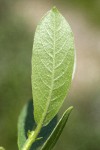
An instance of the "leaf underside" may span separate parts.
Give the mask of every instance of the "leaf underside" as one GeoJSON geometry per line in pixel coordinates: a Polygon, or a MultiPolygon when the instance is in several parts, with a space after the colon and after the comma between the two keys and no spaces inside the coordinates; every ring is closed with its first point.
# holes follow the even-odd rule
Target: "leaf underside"
{"type": "Polygon", "coordinates": [[[69,25],[68,24],[65,19],[58,11],[56,8],[54,8],[48,12],[42,19],[40,23],[37,27],[34,40],[32,56],[32,90],[34,102],[34,110],[35,120],[38,125],[39,123],[44,116],[43,125],[47,125],[58,112],[68,92],[72,79],[73,70],[74,62],[74,44],[73,35],[69,25]]]}

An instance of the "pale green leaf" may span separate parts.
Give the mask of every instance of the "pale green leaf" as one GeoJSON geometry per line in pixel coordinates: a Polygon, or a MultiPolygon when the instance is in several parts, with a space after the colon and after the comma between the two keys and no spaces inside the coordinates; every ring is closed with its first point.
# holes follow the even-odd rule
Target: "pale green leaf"
{"type": "Polygon", "coordinates": [[[58,112],[68,92],[72,79],[73,70],[74,62],[74,41],[72,32],[70,27],[63,16],[62,16],[56,8],[54,8],[48,12],[42,19],[40,23],[37,27],[34,40],[32,56],[32,90],[34,102],[34,110],[35,120],[38,125],[42,118],[43,121],[43,125],[47,125],[58,112]]]}
{"type": "Polygon", "coordinates": [[[70,114],[73,108],[72,106],[68,108],[64,113],[62,117],[56,126],[51,134],[47,140],[44,144],[41,150],[51,150],[55,145],[61,134],[64,127],[65,127],[66,123],[68,120],[70,114]]]}

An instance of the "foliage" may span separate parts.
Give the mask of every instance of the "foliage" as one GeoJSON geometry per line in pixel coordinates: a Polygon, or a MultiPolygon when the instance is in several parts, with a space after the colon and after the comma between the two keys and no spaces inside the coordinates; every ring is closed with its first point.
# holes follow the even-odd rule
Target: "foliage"
{"type": "MultiPolygon", "coordinates": [[[[17,1],[13,0],[0,0],[0,120],[1,118],[0,125],[0,145],[2,145],[8,150],[18,150],[16,142],[17,137],[16,133],[16,126],[18,115],[21,109],[25,102],[31,98],[31,93],[30,78],[31,70],[30,66],[31,50],[33,34],[30,30],[29,26],[31,22],[27,22],[27,16],[24,21],[23,13],[21,17],[17,15],[14,8],[12,4],[14,1],[14,7],[17,1]]],[[[90,85],[90,88],[86,89],[82,88],[80,84],[74,85],[74,89],[64,103],[61,112],[67,107],[73,103],[75,107],[73,114],[70,119],[67,126],[59,140],[54,149],[65,150],[66,144],[68,149],[75,150],[79,149],[84,150],[95,150],[93,149],[100,150],[99,144],[100,140],[100,124],[99,126],[100,111],[99,107],[100,103],[100,94],[99,79],[96,78],[97,82],[93,81],[91,82],[98,85],[91,86],[90,82],[84,82],[85,86],[90,85]]],[[[80,28],[75,26],[77,19],[80,27],[81,20],[80,15],[78,15],[76,19],[74,15],[82,13],[85,14],[88,19],[84,18],[84,20],[86,23],[86,28],[88,25],[90,29],[90,20],[97,32],[91,31],[96,39],[97,35],[98,37],[97,31],[99,34],[99,29],[96,25],[100,26],[98,23],[100,21],[99,17],[100,5],[98,4],[100,1],[96,0],[90,1],[85,0],[79,1],[80,0],[74,1],[75,0],[68,1],[62,0],[52,1],[53,6],[55,4],[66,14],[70,17],[69,12],[74,12],[72,18],[69,18],[69,22],[71,20],[72,24],[75,28],[74,29],[80,28]],[[70,2],[70,7],[68,6],[70,2]]],[[[100,64],[98,52],[96,48],[93,54],[91,50],[91,46],[88,49],[93,57],[93,59],[96,63],[96,66],[100,64]]],[[[41,5],[41,0],[38,4],[38,8],[40,8],[40,12],[44,7],[39,6],[41,5]]],[[[80,65],[84,72],[84,77],[86,73],[86,68],[80,65]]],[[[36,20],[31,16],[32,20],[34,19],[34,24],[33,22],[32,30],[34,30],[34,25],[36,20]]],[[[44,6],[48,8],[50,3],[46,2],[44,6]]],[[[81,42],[78,34],[77,33],[77,39],[79,39],[77,44],[81,42]]],[[[78,57],[81,58],[83,53],[77,52],[79,53],[78,57]]],[[[25,1],[20,0],[22,6],[25,1]]],[[[32,5],[33,9],[35,9],[36,5],[32,5]]],[[[78,69],[79,76],[82,73],[78,69]]],[[[81,51],[81,44],[79,50],[77,51],[81,51]]],[[[36,12],[38,17],[40,15],[36,12]]],[[[87,35],[89,32],[87,28],[87,35]]],[[[86,49],[84,48],[84,54],[86,49]]],[[[90,57],[86,58],[89,60],[90,57]]],[[[95,69],[94,71],[96,76],[95,69]]],[[[45,10],[41,11],[44,12],[45,10]]]]}
{"type": "Polygon", "coordinates": [[[54,146],[58,139],[68,119],[70,113],[72,109],[72,107],[67,110],[66,111],[58,123],[55,128],[51,126],[55,122],[55,118],[54,117],[58,112],[64,100],[64,99],[68,92],[72,79],[73,72],[74,68],[74,44],[73,35],[69,25],[68,24],[65,19],[55,7],[47,13],[42,19],[40,23],[37,27],[34,40],[32,58],[32,88],[34,107],[34,111],[30,105],[31,103],[26,105],[21,113],[18,125],[18,145],[20,150],[40,149],[41,144],[43,145],[41,149],[42,150],[51,150],[54,146]],[[32,115],[32,111],[30,110],[33,110],[34,117],[31,117],[32,115]],[[43,132],[47,134],[42,135],[43,132]],[[32,118],[36,119],[34,121],[32,118]],[[27,129],[26,131],[27,127],[28,125],[28,131],[27,129]],[[49,132],[50,128],[52,130],[49,132]]]}

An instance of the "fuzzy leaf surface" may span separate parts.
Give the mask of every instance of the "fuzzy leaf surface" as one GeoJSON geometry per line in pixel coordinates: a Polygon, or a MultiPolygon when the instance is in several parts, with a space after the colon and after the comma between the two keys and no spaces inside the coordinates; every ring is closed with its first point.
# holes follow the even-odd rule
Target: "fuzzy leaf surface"
{"type": "Polygon", "coordinates": [[[74,62],[74,42],[73,35],[71,29],[69,25],[65,19],[59,12],[56,8],[54,8],[48,12],[42,19],[36,30],[35,35],[33,47],[32,58],[32,90],[34,102],[34,110],[35,120],[38,125],[42,118],[43,120],[43,126],[47,125],[58,112],[68,92],[72,79],[73,70],[74,62]]]}

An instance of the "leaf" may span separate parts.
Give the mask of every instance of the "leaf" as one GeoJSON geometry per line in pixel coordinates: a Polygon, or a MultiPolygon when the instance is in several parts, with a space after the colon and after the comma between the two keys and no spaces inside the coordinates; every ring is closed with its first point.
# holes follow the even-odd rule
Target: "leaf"
{"type": "Polygon", "coordinates": [[[34,40],[32,58],[32,90],[34,102],[34,110],[35,120],[38,125],[43,119],[43,126],[47,125],[58,112],[68,92],[72,79],[73,70],[74,62],[74,44],[73,35],[69,25],[68,24],[65,19],[59,12],[56,8],[54,8],[48,12],[42,19],[40,23],[37,27],[34,40]]]}
{"type": "MultiPolygon", "coordinates": [[[[33,111],[33,105],[31,100],[30,102],[25,105],[21,112],[20,117],[19,115],[18,128],[18,144],[19,150],[21,150],[23,146],[26,141],[26,138],[27,140],[29,133],[30,135],[30,131],[35,129],[36,125],[34,120],[33,111]]],[[[44,143],[50,135],[52,131],[55,127],[57,123],[57,115],[50,123],[48,126],[42,128],[42,129],[38,137],[36,142],[34,143],[33,144],[31,148],[31,150],[36,150],[40,149],[40,148],[44,143]]]]}
{"type": "Polygon", "coordinates": [[[73,108],[74,107],[69,107],[64,113],[62,117],[54,129],[50,136],[44,144],[41,150],[51,150],[53,148],[61,134],[63,129],[66,124],[66,123],[68,120],[70,114],[73,108]]]}

